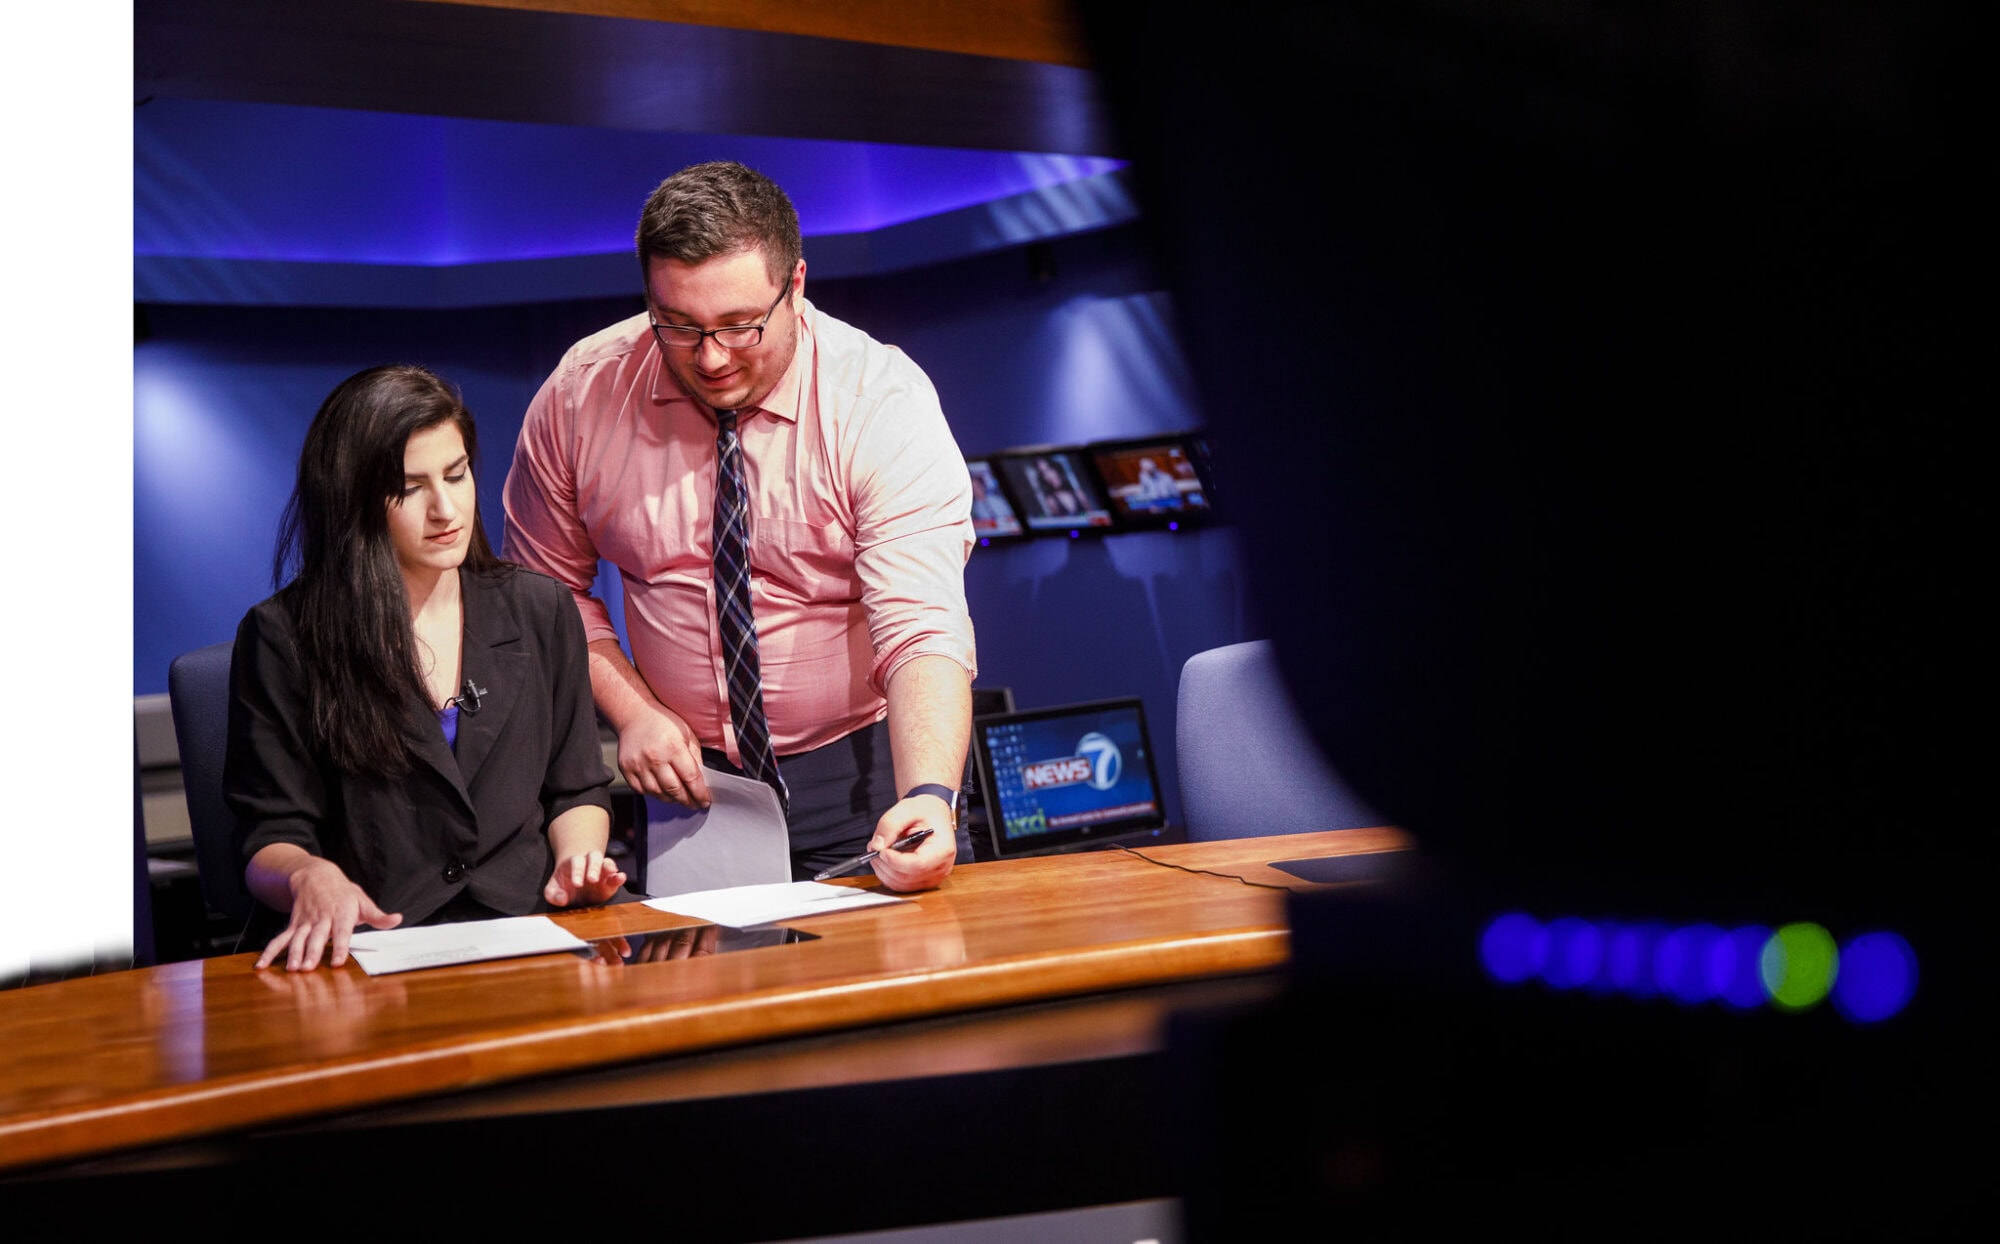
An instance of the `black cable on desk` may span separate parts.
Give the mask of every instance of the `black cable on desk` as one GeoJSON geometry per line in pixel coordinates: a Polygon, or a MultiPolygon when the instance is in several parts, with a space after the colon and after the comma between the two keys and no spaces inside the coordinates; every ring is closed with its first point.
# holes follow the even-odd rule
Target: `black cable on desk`
{"type": "Polygon", "coordinates": [[[1239,875],[1215,872],[1210,870],[1192,868],[1155,859],[1138,851],[1120,844],[1108,844],[1151,864],[1199,875],[1205,875],[1225,879],[1232,879],[1249,886],[1276,889],[1289,892],[1292,887],[1252,881],[1239,875]]]}

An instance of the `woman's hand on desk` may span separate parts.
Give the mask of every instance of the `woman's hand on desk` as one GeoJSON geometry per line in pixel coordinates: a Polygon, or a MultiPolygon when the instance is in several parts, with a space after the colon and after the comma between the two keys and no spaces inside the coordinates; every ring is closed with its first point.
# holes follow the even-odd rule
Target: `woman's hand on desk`
{"type": "Polygon", "coordinates": [[[554,907],[601,904],[609,900],[627,878],[601,851],[589,851],[569,856],[558,861],[544,890],[544,897],[554,907]]]}
{"type": "Polygon", "coordinates": [[[386,913],[333,862],[312,856],[290,871],[288,882],[292,899],[289,925],[267,945],[255,966],[264,969],[285,953],[288,971],[310,971],[316,967],[331,943],[329,966],[338,967],[346,962],[351,936],[358,923],[382,930],[395,927],[403,921],[400,913],[386,913]]]}

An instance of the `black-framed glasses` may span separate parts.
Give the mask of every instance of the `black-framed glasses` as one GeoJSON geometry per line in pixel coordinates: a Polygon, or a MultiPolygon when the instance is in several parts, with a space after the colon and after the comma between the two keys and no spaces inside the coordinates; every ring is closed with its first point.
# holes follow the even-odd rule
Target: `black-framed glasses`
{"type": "Polygon", "coordinates": [[[680,325],[663,324],[649,318],[649,322],[656,338],[663,348],[687,351],[697,350],[706,338],[712,337],[721,346],[728,350],[746,349],[760,344],[766,326],[793,286],[789,274],[762,322],[752,325],[727,326],[712,330],[680,325]]]}

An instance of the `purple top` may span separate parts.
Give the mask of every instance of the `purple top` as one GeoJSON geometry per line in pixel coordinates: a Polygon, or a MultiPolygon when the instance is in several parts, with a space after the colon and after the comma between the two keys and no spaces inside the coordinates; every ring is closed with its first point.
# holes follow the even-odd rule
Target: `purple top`
{"type": "Polygon", "coordinates": [[[442,709],[438,710],[438,715],[447,746],[455,752],[456,735],[458,731],[459,705],[455,697],[442,709]]]}

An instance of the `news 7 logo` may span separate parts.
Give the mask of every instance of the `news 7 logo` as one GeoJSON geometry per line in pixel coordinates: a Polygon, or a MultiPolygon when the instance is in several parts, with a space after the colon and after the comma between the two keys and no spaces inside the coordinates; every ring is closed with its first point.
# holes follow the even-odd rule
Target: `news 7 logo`
{"type": "Polygon", "coordinates": [[[1021,766],[1020,771],[1024,790],[1035,791],[1086,783],[1098,790],[1108,790],[1117,784],[1122,771],[1122,754],[1116,743],[1102,733],[1093,731],[1085,734],[1079,741],[1074,755],[1037,761],[1021,766]]]}

